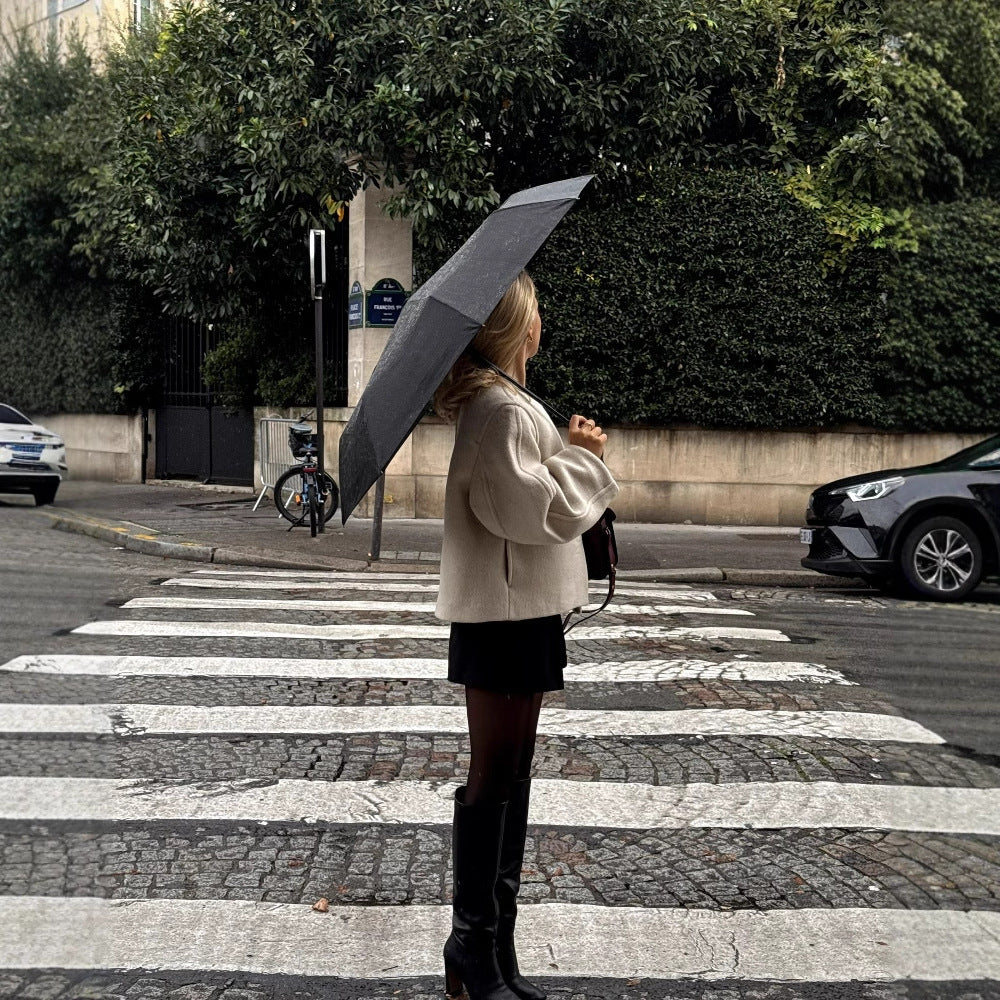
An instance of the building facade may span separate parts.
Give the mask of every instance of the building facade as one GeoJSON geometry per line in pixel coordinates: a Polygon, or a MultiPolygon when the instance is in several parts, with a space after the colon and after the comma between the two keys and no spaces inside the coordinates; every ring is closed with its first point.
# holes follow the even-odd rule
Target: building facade
{"type": "Polygon", "coordinates": [[[28,30],[41,40],[53,32],[60,38],[74,28],[87,41],[96,44],[111,40],[122,32],[140,27],[151,18],[159,0],[0,0],[0,32],[8,36],[12,31],[28,30]]]}

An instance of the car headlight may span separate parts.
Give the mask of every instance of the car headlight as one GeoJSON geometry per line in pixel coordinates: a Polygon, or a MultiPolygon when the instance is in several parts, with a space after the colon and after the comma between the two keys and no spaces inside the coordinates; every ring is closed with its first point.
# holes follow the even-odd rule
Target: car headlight
{"type": "Polygon", "coordinates": [[[857,502],[882,498],[890,493],[904,483],[904,477],[893,477],[889,478],[870,481],[836,491],[845,494],[853,501],[857,502]]]}

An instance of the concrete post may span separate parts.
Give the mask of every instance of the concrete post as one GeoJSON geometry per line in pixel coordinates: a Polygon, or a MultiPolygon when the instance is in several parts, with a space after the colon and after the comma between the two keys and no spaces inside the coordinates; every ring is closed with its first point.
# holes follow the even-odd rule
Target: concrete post
{"type": "MultiPolygon", "coordinates": [[[[390,219],[382,209],[396,190],[383,187],[363,190],[351,201],[349,215],[349,287],[357,281],[366,293],[381,279],[394,278],[407,290],[412,289],[412,223],[407,219],[390,219]]],[[[390,329],[362,327],[349,330],[348,349],[348,407],[356,406],[389,336],[390,329]]]]}
{"type": "MultiPolygon", "coordinates": [[[[407,291],[411,290],[413,281],[412,223],[407,219],[391,219],[385,214],[384,206],[396,189],[382,187],[363,190],[351,202],[349,210],[349,289],[356,282],[366,294],[382,279],[394,279],[407,291]]],[[[391,333],[391,328],[365,326],[348,330],[348,407],[356,406],[391,333]]],[[[408,438],[387,471],[384,492],[386,517],[414,517],[416,512],[412,468],[412,441],[408,438]]],[[[359,516],[374,516],[373,490],[358,507],[359,516]]]]}

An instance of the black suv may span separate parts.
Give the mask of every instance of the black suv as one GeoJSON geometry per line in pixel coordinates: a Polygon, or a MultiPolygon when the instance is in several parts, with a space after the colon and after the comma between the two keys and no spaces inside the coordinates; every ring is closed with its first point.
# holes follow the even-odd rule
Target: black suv
{"type": "Polygon", "coordinates": [[[961,600],[985,578],[1000,573],[1000,434],[935,463],[844,478],[818,488],[810,498],[802,540],[810,545],[808,556],[801,561],[805,567],[829,574],[863,577],[880,588],[901,586],[920,597],[945,601],[961,600]]]}

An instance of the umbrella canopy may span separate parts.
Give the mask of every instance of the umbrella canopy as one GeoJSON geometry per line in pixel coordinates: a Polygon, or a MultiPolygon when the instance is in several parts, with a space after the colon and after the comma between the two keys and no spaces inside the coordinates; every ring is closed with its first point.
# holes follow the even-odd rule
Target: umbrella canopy
{"type": "Polygon", "coordinates": [[[369,382],[340,439],[339,462],[342,519],[344,523],[365,494],[378,479],[424,413],[432,395],[507,290],[576,200],[593,175],[588,175],[523,190],[511,196],[493,212],[459,250],[413,294],[404,307],[369,382]]]}

